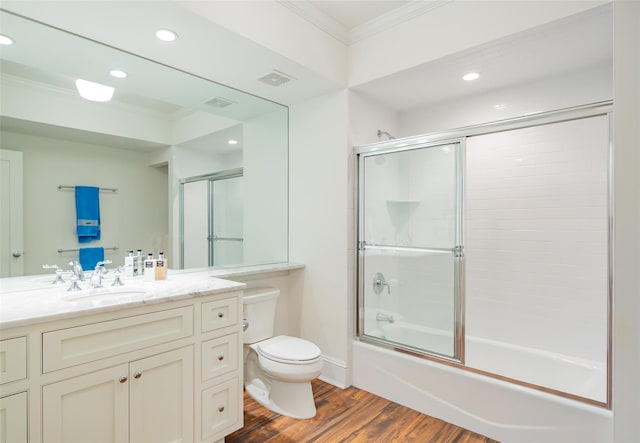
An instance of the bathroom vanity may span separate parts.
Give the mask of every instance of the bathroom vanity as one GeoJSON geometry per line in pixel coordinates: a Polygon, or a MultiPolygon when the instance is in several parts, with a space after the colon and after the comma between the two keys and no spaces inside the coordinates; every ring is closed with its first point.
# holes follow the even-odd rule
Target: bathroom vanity
{"type": "Polygon", "coordinates": [[[216,442],[243,425],[241,320],[243,284],[215,278],[208,271],[170,275],[167,281],[146,282],[136,279],[125,280],[125,286],[67,292],[67,284],[56,287],[31,277],[3,279],[0,303],[0,411],[2,416],[0,440],[10,442],[141,442],[216,442]]]}

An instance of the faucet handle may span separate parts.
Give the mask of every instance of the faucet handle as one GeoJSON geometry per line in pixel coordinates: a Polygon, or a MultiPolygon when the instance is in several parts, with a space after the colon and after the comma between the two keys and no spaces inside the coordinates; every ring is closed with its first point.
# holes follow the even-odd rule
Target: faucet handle
{"type": "Polygon", "coordinates": [[[46,264],[42,265],[43,270],[44,269],[55,269],[55,278],[53,282],[52,280],[52,284],[61,284],[65,283],[64,279],[62,278],[63,270],[57,265],[51,265],[46,264]]]}
{"type": "Polygon", "coordinates": [[[71,286],[66,290],[69,292],[74,292],[82,290],[78,284],[78,278],[74,273],[71,278],[71,286]]]}
{"type": "Polygon", "coordinates": [[[117,266],[114,272],[114,280],[112,284],[112,286],[123,286],[124,284],[121,279],[121,272],[123,268],[121,266],[117,266]]]}

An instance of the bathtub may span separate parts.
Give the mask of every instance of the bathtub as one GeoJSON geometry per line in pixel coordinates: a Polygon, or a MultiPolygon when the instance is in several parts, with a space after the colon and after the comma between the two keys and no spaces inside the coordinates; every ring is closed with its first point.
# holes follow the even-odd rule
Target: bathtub
{"type": "MultiPolygon", "coordinates": [[[[612,414],[609,410],[448,365],[417,357],[360,341],[354,341],[352,350],[353,362],[353,382],[355,386],[419,411],[504,442],[559,443],[580,442],[607,443],[612,441],[612,414]]],[[[466,360],[467,366],[535,384],[570,392],[576,395],[604,400],[606,393],[604,367],[591,362],[470,336],[466,340],[466,360]],[[544,359],[545,371],[536,370],[540,365],[540,359],[544,359]],[[510,364],[505,375],[505,361],[510,364]]],[[[408,343],[417,348],[426,347],[438,352],[439,346],[450,346],[450,334],[400,321],[392,323],[382,324],[368,335],[398,342],[408,343]]]]}
{"type": "MultiPolygon", "coordinates": [[[[606,367],[604,363],[515,345],[467,335],[465,339],[465,366],[540,386],[605,403],[606,399],[606,367]]],[[[380,326],[380,330],[375,336],[397,343],[404,344],[410,347],[427,350],[442,355],[452,355],[452,333],[409,323],[400,321],[380,326]]]]}

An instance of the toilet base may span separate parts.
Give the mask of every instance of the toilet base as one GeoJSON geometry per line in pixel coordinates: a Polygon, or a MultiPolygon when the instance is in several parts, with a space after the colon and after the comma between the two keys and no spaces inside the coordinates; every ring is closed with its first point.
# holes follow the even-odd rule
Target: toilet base
{"type": "Polygon", "coordinates": [[[246,392],[256,401],[267,408],[277,413],[297,419],[305,419],[314,417],[316,414],[316,409],[311,384],[310,382],[296,383],[289,383],[276,380],[270,380],[270,390],[261,379],[255,378],[245,385],[246,392]]]}

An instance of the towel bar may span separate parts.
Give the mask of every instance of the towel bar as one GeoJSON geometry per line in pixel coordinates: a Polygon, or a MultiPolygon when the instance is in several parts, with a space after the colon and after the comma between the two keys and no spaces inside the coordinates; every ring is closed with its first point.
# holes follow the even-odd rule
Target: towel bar
{"type": "MultiPolygon", "coordinates": [[[[57,251],[58,253],[73,252],[79,252],[79,249],[58,249],[57,251]]],[[[111,250],[115,251],[119,249],[119,247],[115,246],[111,247],[106,247],[103,249],[107,250],[111,250]]]]}
{"type": "MultiPolygon", "coordinates": [[[[62,185],[58,185],[58,189],[61,190],[65,189],[68,190],[75,190],[75,186],[62,185]]],[[[118,190],[117,188],[104,188],[100,187],[99,190],[101,191],[105,191],[116,193],[118,190]]]]}

